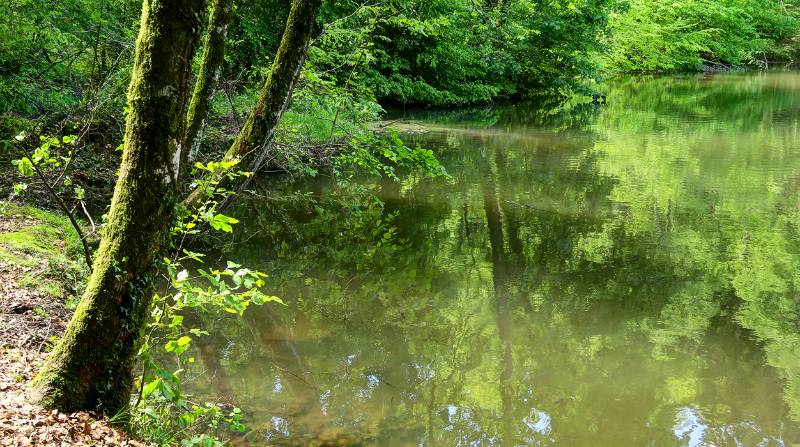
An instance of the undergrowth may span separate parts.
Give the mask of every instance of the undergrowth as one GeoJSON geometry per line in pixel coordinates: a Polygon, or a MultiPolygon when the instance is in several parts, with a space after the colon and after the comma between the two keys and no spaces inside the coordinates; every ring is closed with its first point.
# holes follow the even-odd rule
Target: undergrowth
{"type": "Polygon", "coordinates": [[[29,287],[58,299],[63,300],[68,308],[74,308],[83,289],[88,272],[87,267],[79,261],[82,254],[81,244],[67,218],[58,214],[26,205],[20,205],[5,201],[0,201],[0,260],[22,268],[24,275],[19,281],[19,285],[29,287]]]}

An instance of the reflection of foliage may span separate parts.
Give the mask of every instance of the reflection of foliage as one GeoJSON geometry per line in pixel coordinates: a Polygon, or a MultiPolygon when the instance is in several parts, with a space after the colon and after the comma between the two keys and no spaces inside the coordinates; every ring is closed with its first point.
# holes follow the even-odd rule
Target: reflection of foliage
{"type": "Polygon", "coordinates": [[[620,110],[643,110],[622,122],[598,120],[597,129],[607,129],[608,139],[594,147],[604,155],[600,167],[606,174],[621,178],[611,197],[626,205],[625,224],[639,237],[658,236],[669,265],[691,278],[677,294],[671,296],[652,335],[658,346],[666,347],[702,335],[721,307],[730,305],[727,298],[734,294],[736,320],[766,344],[767,360],[787,377],[786,398],[795,419],[800,418],[800,354],[798,350],[796,288],[798,266],[797,183],[792,174],[800,167],[800,161],[791,150],[794,131],[787,114],[800,106],[796,96],[785,92],[794,86],[791,75],[778,73],[768,76],[731,76],[697,89],[698,78],[660,80],[648,85],[637,81],[624,86],[625,90],[635,88],[642,96],[620,94],[620,110]],[[675,85],[667,91],[678,92],[646,102],[653,95],[650,90],[661,84],[675,85]],[[620,141],[618,135],[642,135],[641,129],[659,128],[659,134],[644,134],[637,140],[620,141]],[[629,149],[637,147],[641,156],[632,157],[629,149]],[[646,112],[655,104],[654,113],[646,112]]]}
{"type": "Polygon", "coordinates": [[[800,101],[788,93],[793,77],[779,72],[766,77],[733,75],[712,79],[690,77],[624,81],[609,90],[610,103],[576,121],[568,112],[548,122],[525,121],[537,112],[499,111],[488,129],[453,125],[413,138],[422,146],[439,148],[438,155],[453,177],[453,183],[358,181],[344,188],[337,183],[304,185],[314,192],[295,199],[260,199],[247,209],[241,245],[233,246],[245,259],[271,273],[272,283],[289,305],[287,313],[258,317],[252,326],[270,335],[252,339],[249,330],[221,325],[220,330],[239,343],[230,349],[221,336],[229,369],[250,379],[237,392],[241,396],[292,383],[294,392],[274,391],[242,405],[270,409],[296,428],[323,400],[328,425],[348,427],[378,444],[394,441],[446,445],[465,443],[599,445],[672,445],[677,434],[703,429],[710,443],[754,445],[779,433],[785,442],[798,441],[798,341],[795,297],[798,247],[798,167],[791,114],[800,101]],[[787,379],[783,395],[792,413],[777,403],[772,369],[761,364],[765,359],[787,379]],[[294,376],[312,370],[312,388],[294,376]],[[381,202],[365,200],[368,191],[379,192],[381,202]]]}

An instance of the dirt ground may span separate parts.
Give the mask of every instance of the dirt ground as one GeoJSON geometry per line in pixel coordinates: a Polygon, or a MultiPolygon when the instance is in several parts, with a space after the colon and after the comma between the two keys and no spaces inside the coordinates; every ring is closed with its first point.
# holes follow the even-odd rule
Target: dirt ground
{"type": "MultiPolygon", "coordinates": [[[[36,279],[53,271],[49,259],[38,256],[36,252],[15,245],[7,238],[0,241],[3,256],[0,257],[0,446],[144,446],[148,444],[130,438],[109,423],[108,419],[85,412],[66,414],[29,404],[26,400],[25,393],[28,382],[35,376],[52,344],[52,338],[62,335],[71,314],[65,304],[66,292],[57,297],[35,287],[36,279]]],[[[4,212],[0,207],[0,235],[18,234],[43,223],[39,220],[4,212]]],[[[47,241],[55,250],[59,250],[58,241],[47,241]]]]}

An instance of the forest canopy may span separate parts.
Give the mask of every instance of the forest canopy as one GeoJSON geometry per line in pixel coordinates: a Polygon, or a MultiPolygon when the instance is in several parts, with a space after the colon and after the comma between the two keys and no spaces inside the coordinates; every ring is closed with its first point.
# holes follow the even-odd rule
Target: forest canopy
{"type": "MultiPolygon", "coordinates": [[[[321,31],[312,44],[302,83],[310,88],[330,82],[362,99],[376,100],[383,105],[413,104],[438,106],[479,103],[549,94],[591,93],[593,81],[615,73],[637,72],[700,71],[711,65],[733,66],[792,61],[796,53],[797,7],[788,0],[535,0],[501,1],[447,0],[419,1],[388,0],[381,2],[325,2],[319,21],[321,31]]],[[[96,118],[120,121],[132,57],[140,5],[136,0],[65,0],[54,2],[11,0],[0,3],[0,112],[32,117],[58,117],[88,110],[96,118]]],[[[232,94],[244,93],[268,72],[289,7],[289,1],[235,1],[221,89],[232,94]]]]}

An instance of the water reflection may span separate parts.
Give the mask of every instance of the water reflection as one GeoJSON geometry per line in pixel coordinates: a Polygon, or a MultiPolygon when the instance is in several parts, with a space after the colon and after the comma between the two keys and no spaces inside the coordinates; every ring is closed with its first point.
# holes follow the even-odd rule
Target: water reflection
{"type": "Polygon", "coordinates": [[[737,423],[723,426],[711,427],[706,423],[700,411],[691,407],[679,408],[676,417],[676,424],[672,431],[682,446],[697,447],[722,445],[741,446],[774,447],[785,447],[786,443],[781,439],[764,433],[760,427],[753,421],[744,421],[737,423]]]}
{"type": "Polygon", "coordinates": [[[453,178],[452,183],[409,180],[401,184],[364,180],[364,187],[381,195],[383,205],[339,196],[324,184],[286,186],[317,191],[319,204],[287,213],[293,222],[277,222],[274,204],[254,203],[242,210],[248,241],[228,255],[271,272],[272,286],[289,306],[253,309],[244,323],[217,322],[207,352],[216,350],[219,366],[235,401],[250,415],[251,441],[280,445],[449,446],[453,445],[684,446],[789,445],[800,442],[800,335],[797,314],[800,248],[800,146],[798,140],[800,76],[791,72],[623,80],[609,88],[609,104],[600,108],[584,105],[545,110],[522,106],[462,112],[460,116],[423,116],[435,131],[414,137],[416,143],[436,149],[453,178]]]}
{"type": "Polygon", "coordinates": [[[685,407],[679,409],[676,417],[677,421],[676,425],[673,429],[676,438],[684,445],[688,447],[697,447],[701,446],[707,430],[708,426],[703,423],[697,411],[693,408],[685,407]]]}

